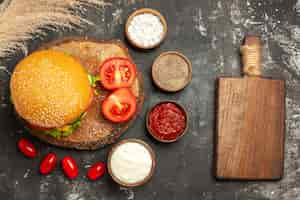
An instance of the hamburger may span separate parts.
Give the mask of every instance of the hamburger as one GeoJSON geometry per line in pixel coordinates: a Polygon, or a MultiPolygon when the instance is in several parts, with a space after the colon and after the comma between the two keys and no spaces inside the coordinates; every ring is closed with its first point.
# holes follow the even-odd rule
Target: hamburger
{"type": "Polygon", "coordinates": [[[32,131],[55,137],[69,136],[80,126],[81,120],[90,104],[92,99],[93,93],[88,77],[88,73],[82,65],[70,55],[59,51],[51,50],[41,50],[31,54],[18,63],[13,72],[10,83],[11,98],[18,116],[25,122],[26,126],[32,131]]]}
{"type": "Polygon", "coordinates": [[[103,68],[104,63],[115,58],[125,58],[133,62],[126,47],[119,41],[115,40],[107,41],[91,40],[87,38],[75,37],[55,41],[42,45],[37,51],[26,57],[18,63],[13,72],[10,83],[11,97],[13,103],[17,114],[25,124],[31,134],[43,141],[60,147],[69,148],[73,148],[81,150],[91,150],[100,148],[116,141],[134,122],[142,107],[144,100],[144,92],[143,81],[141,72],[137,69],[136,75],[129,89],[136,100],[136,111],[128,121],[116,123],[108,119],[104,114],[103,109],[109,100],[113,100],[116,98],[110,98],[113,90],[108,90],[102,83],[103,80],[99,80],[100,73],[103,68]]]}

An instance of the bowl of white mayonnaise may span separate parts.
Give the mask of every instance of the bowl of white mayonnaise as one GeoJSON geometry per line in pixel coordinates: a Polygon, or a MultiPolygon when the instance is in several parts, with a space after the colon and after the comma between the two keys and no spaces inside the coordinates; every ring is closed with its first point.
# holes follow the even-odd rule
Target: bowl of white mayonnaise
{"type": "Polygon", "coordinates": [[[115,144],[109,153],[107,165],[109,173],[114,181],[123,186],[128,187],[133,187],[140,186],[148,182],[151,178],[154,172],[155,167],[156,163],[155,158],[155,154],[152,148],[148,144],[141,140],[137,139],[127,139],[115,144]]]}

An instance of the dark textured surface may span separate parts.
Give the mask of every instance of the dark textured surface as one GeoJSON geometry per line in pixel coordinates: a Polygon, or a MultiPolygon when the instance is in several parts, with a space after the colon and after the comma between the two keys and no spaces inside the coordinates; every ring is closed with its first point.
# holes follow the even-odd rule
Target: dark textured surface
{"type": "Polygon", "coordinates": [[[123,28],[126,18],[134,9],[142,7],[149,7],[160,10],[167,19],[169,31],[165,42],[158,48],[154,50],[143,52],[130,48],[130,53],[143,73],[147,95],[143,111],[135,123],[121,139],[128,138],[140,138],[150,144],[156,152],[157,158],[157,169],[151,182],[141,188],[127,189],[120,187],[112,181],[108,175],[96,182],[90,182],[85,178],[86,168],[92,163],[100,160],[105,161],[110,147],[92,152],[88,151],[74,151],[57,148],[40,142],[25,132],[14,116],[12,107],[9,103],[8,92],[8,77],[5,68],[12,70],[14,65],[24,56],[19,52],[8,58],[0,60],[1,71],[0,78],[0,191],[1,199],[10,200],[52,200],[56,199],[77,200],[134,200],[182,200],[224,200],[265,200],[269,199],[292,200],[300,199],[300,79],[300,2],[295,0],[260,0],[228,0],[224,1],[210,0],[182,0],[170,1],[130,0],[126,1],[117,0],[99,10],[91,8],[85,17],[96,23],[83,31],[67,30],[60,32],[50,32],[45,39],[34,39],[28,43],[29,53],[45,42],[64,37],[80,35],[101,39],[110,39],[117,38],[124,40],[123,28]],[[240,75],[240,68],[239,47],[246,33],[260,34],[264,43],[263,54],[264,75],[287,79],[287,121],[285,165],[285,175],[282,181],[276,182],[225,182],[216,181],[212,175],[214,126],[215,112],[214,106],[215,100],[215,78],[222,75],[240,75]],[[178,101],[184,105],[189,113],[190,120],[189,131],[180,141],[172,144],[163,144],[156,142],[147,134],[145,126],[145,113],[150,106],[159,101],[168,99],[178,101]],[[193,78],[191,84],[183,91],[172,94],[163,93],[153,86],[150,76],[151,64],[154,58],[165,50],[178,50],[187,56],[193,64],[193,78]],[[41,176],[38,172],[38,165],[41,157],[51,151],[57,153],[60,158],[70,153],[79,163],[80,175],[76,180],[70,181],[64,177],[59,167],[51,175],[41,176]],[[16,143],[20,137],[30,138],[36,145],[40,151],[40,156],[34,160],[25,159],[17,150],[16,143]]]}

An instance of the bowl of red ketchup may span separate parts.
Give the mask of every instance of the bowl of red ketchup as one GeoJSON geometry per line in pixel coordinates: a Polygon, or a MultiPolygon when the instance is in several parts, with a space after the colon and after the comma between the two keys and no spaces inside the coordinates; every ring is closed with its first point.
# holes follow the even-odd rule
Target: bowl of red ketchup
{"type": "Polygon", "coordinates": [[[148,112],[146,119],[146,126],[149,133],[157,140],[161,142],[167,143],[174,142],[181,138],[187,132],[188,126],[188,118],[187,113],[184,107],[180,104],[174,101],[162,101],[153,106],[148,112]]]}

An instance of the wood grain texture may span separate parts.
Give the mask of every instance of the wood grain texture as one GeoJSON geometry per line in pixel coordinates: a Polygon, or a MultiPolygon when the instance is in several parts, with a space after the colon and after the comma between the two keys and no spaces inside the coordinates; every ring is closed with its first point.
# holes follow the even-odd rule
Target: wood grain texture
{"type": "MultiPolygon", "coordinates": [[[[94,150],[115,142],[134,122],[142,108],[144,100],[144,91],[142,74],[139,70],[137,76],[131,88],[131,90],[137,99],[138,108],[136,114],[127,122],[115,124],[105,119],[101,111],[101,106],[103,101],[111,91],[107,91],[98,83],[96,88],[97,92],[94,95],[93,102],[86,112],[86,116],[82,119],[80,127],[67,137],[57,138],[37,132],[31,130],[30,133],[43,141],[61,147],[68,148],[72,148],[80,150],[94,150]]],[[[102,41],[92,40],[88,38],[83,38],[79,37],[77,38],[66,38],[62,40],[54,41],[44,45],[39,49],[51,49],[64,52],[72,56],[82,64],[90,74],[96,75],[102,62],[107,59],[113,57],[120,57],[131,58],[127,49],[121,42],[116,40],[112,41],[102,41]]]]}
{"type": "Polygon", "coordinates": [[[246,77],[242,78],[220,78],[218,82],[218,95],[217,110],[218,114],[217,125],[216,169],[216,178],[241,179],[256,180],[265,179],[267,180],[280,179],[283,174],[284,144],[285,124],[285,82],[282,80],[277,80],[265,79],[257,77],[246,77]]]}

